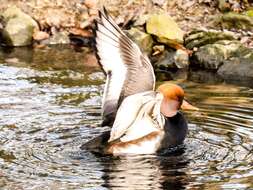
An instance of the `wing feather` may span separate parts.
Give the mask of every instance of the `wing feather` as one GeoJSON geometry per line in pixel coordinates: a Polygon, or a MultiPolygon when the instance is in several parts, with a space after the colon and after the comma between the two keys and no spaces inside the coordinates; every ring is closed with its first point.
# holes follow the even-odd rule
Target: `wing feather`
{"type": "Polygon", "coordinates": [[[114,120],[117,110],[124,99],[125,98],[130,95],[146,91],[153,90],[155,83],[155,78],[153,68],[148,58],[144,56],[137,45],[130,39],[124,33],[108,14],[105,8],[103,11],[99,11],[99,19],[96,23],[95,36],[96,52],[99,62],[107,76],[103,97],[102,104],[103,125],[111,125],[114,120]]]}
{"type": "Polygon", "coordinates": [[[155,97],[155,92],[153,91],[148,91],[146,92],[140,93],[129,96],[125,98],[118,110],[116,118],[112,128],[111,131],[109,142],[118,139],[124,135],[129,127],[134,123],[143,105],[148,102],[153,100],[155,97]]]}
{"type": "Polygon", "coordinates": [[[162,130],[165,122],[164,117],[160,112],[160,108],[161,102],[163,98],[162,94],[152,91],[147,91],[149,92],[140,93],[133,95],[127,97],[122,103],[118,111],[116,116],[115,121],[111,130],[109,142],[119,139],[123,142],[134,140],[142,137],[152,132],[162,130]]]}

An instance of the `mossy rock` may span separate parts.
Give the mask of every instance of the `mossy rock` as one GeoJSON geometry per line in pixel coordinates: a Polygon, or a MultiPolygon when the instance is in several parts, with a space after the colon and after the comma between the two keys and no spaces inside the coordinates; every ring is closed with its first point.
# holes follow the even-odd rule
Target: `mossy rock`
{"type": "Polygon", "coordinates": [[[196,68],[203,68],[210,71],[211,70],[217,72],[220,78],[228,82],[237,82],[246,84],[253,81],[253,50],[244,46],[244,45],[237,41],[233,41],[223,40],[224,41],[219,41],[214,44],[210,44],[200,47],[198,51],[192,56],[191,62],[191,66],[196,68]]]}
{"type": "Polygon", "coordinates": [[[216,70],[222,65],[225,58],[225,55],[228,53],[223,45],[213,44],[207,44],[207,45],[200,47],[198,51],[192,56],[191,61],[192,65],[193,65],[196,67],[212,70],[216,70]]]}
{"type": "Polygon", "coordinates": [[[165,14],[153,14],[155,15],[150,15],[148,21],[147,19],[146,27],[147,33],[157,36],[158,41],[162,43],[166,44],[174,48],[175,44],[181,44],[183,43],[183,39],[184,33],[178,26],[177,24],[169,15],[165,14]]]}
{"type": "Polygon", "coordinates": [[[189,64],[189,56],[186,51],[179,49],[175,51],[169,51],[167,50],[158,56],[154,64],[155,69],[166,71],[170,70],[179,69],[188,68],[189,64]]]}
{"type": "Polygon", "coordinates": [[[233,57],[230,59],[225,61],[223,65],[219,68],[218,72],[217,72],[219,76],[220,76],[227,81],[232,82],[237,82],[244,83],[242,82],[248,83],[249,81],[252,85],[253,77],[253,51],[252,54],[248,57],[243,57],[245,58],[239,57],[233,57]]]}
{"type": "Polygon", "coordinates": [[[228,29],[236,29],[249,30],[253,30],[253,21],[252,17],[244,14],[241,14],[233,12],[228,12],[230,13],[223,14],[223,15],[216,18],[214,23],[215,25],[219,25],[223,28],[228,29]]]}
{"type": "Polygon", "coordinates": [[[30,45],[32,42],[33,27],[32,26],[28,24],[21,18],[13,18],[15,19],[10,19],[7,23],[4,29],[2,34],[4,43],[8,46],[23,46],[30,45]]]}
{"type": "Polygon", "coordinates": [[[13,7],[10,7],[4,11],[2,15],[4,18],[5,22],[7,22],[11,19],[19,17],[21,17],[32,25],[34,28],[39,29],[39,27],[37,23],[33,18],[22,11],[22,10],[15,6],[11,6],[13,7]]]}
{"type": "Polygon", "coordinates": [[[125,31],[130,37],[134,41],[139,45],[142,49],[143,50],[148,53],[151,53],[153,44],[153,40],[150,34],[148,34],[142,31],[137,28],[132,28],[129,30],[125,31]]]}
{"type": "Polygon", "coordinates": [[[188,68],[189,64],[189,55],[186,51],[179,49],[177,50],[176,51],[174,57],[175,65],[176,63],[177,68],[181,69],[186,68],[188,68]]]}
{"type": "Polygon", "coordinates": [[[217,42],[213,44],[208,44],[199,48],[197,52],[194,53],[191,59],[191,63],[193,66],[202,68],[210,70],[215,70],[215,71],[229,58],[233,56],[234,56],[240,52],[242,53],[244,50],[245,52],[244,47],[240,42],[236,41],[223,40],[217,42]]]}
{"type": "Polygon", "coordinates": [[[8,46],[26,46],[32,44],[32,38],[34,31],[35,30],[39,30],[39,27],[37,23],[28,15],[23,12],[18,8],[14,6],[9,8],[2,14],[4,26],[3,25],[2,36],[3,40],[1,43],[8,46]]]}
{"type": "Polygon", "coordinates": [[[237,38],[230,32],[224,32],[211,30],[207,31],[199,30],[194,30],[188,34],[185,38],[185,47],[189,49],[193,49],[195,47],[200,47],[204,45],[211,44],[221,40],[234,40],[237,38]]]}
{"type": "Polygon", "coordinates": [[[161,54],[158,56],[157,55],[157,60],[155,60],[154,66],[156,70],[168,70],[177,68],[176,64],[175,63],[174,57],[175,55],[175,51],[169,51],[167,50],[165,51],[161,54]]]}

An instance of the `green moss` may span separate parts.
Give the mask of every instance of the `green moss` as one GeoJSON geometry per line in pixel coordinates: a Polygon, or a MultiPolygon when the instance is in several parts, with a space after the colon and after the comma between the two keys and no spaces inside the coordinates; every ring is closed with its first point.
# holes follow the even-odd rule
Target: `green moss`
{"type": "Polygon", "coordinates": [[[235,39],[233,35],[229,33],[224,32],[210,31],[197,31],[199,32],[192,31],[185,39],[185,45],[188,49],[192,49],[195,47],[200,47],[207,44],[212,44],[218,41],[223,40],[233,40],[235,39]]]}
{"type": "Polygon", "coordinates": [[[245,11],[244,14],[250,17],[253,17],[253,9],[247,11],[245,11]]]}

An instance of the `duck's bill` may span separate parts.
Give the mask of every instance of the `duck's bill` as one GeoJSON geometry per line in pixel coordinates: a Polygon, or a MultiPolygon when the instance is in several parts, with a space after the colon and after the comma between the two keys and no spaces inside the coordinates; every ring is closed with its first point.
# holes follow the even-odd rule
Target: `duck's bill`
{"type": "Polygon", "coordinates": [[[181,109],[184,110],[192,110],[196,111],[200,109],[192,105],[188,102],[185,100],[183,100],[183,102],[181,106],[181,109]]]}

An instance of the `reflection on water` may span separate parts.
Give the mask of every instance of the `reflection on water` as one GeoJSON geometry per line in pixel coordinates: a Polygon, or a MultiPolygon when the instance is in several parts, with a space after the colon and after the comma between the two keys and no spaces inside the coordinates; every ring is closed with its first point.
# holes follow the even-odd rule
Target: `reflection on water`
{"type": "Polygon", "coordinates": [[[105,180],[103,186],[112,189],[129,189],[133,190],[134,189],[183,189],[188,183],[187,176],[183,169],[187,166],[187,162],[180,156],[175,156],[163,157],[146,155],[144,156],[140,156],[124,157],[116,158],[104,165],[104,174],[101,178],[105,180]]]}
{"type": "Polygon", "coordinates": [[[243,87],[218,83],[196,83],[188,81],[180,82],[187,94],[187,99],[201,109],[197,112],[185,112],[189,122],[189,132],[183,151],[166,156],[142,155],[123,157],[117,157],[97,155],[78,149],[82,144],[97,135],[108,129],[97,126],[101,122],[100,108],[104,77],[101,71],[84,66],[81,54],[70,48],[45,49],[35,52],[28,49],[19,49],[0,53],[0,176],[0,189],[138,189],[249,189],[253,187],[253,88],[243,87]]]}

